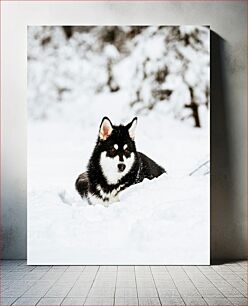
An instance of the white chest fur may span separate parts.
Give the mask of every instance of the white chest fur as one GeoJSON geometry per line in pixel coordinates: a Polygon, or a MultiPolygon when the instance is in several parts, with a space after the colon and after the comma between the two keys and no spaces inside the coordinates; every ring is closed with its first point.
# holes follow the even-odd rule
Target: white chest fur
{"type": "Polygon", "coordinates": [[[101,153],[100,164],[104,175],[109,185],[110,184],[117,184],[119,180],[127,174],[130,170],[131,169],[135,159],[135,157],[133,151],[128,159],[124,155],[123,157],[124,161],[121,163],[124,163],[126,167],[124,171],[119,173],[118,169],[118,165],[120,162],[119,156],[118,155],[113,158],[107,156],[107,152],[106,151],[101,153]]]}

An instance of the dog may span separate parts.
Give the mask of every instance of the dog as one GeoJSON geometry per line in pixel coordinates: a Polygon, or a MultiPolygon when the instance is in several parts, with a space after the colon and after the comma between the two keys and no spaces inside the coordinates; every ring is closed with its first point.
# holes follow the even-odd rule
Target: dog
{"type": "Polygon", "coordinates": [[[116,126],[112,124],[108,117],[104,117],[101,123],[96,144],[87,167],[87,171],[79,175],[75,184],[76,189],[82,198],[86,198],[90,204],[103,203],[106,207],[111,203],[118,201],[118,194],[130,186],[141,182],[146,178],[150,180],[159,176],[166,172],[165,169],[141,152],[137,152],[135,144],[135,131],[137,123],[137,117],[134,118],[129,124],[116,126]]]}

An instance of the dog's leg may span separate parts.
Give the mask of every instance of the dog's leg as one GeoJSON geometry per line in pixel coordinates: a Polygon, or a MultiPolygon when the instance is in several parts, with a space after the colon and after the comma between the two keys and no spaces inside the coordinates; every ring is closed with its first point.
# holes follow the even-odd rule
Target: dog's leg
{"type": "Polygon", "coordinates": [[[85,173],[80,174],[77,179],[75,183],[75,185],[76,189],[82,198],[88,197],[87,196],[88,194],[89,184],[87,172],[83,172],[85,173]]]}

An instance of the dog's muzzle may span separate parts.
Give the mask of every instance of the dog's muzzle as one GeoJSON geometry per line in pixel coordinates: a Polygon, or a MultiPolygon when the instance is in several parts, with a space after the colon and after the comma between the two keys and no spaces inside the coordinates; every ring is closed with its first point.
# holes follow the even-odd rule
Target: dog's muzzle
{"type": "Polygon", "coordinates": [[[126,167],[125,164],[121,163],[119,165],[118,163],[118,168],[119,172],[123,172],[124,171],[126,167]]]}

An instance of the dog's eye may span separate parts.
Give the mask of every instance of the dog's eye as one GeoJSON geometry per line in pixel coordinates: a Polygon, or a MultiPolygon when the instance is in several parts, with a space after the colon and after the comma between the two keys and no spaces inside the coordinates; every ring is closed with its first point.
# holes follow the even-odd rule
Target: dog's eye
{"type": "Polygon", "coordinates": [[[130,152],[127,147],[124,151],[126,154],[129,154],[130,152]]]}
{"type": "Polygon", "coordinates": [[[116,149],[115,148],[111,148],[109,152],[112,156],[113,155],[116,153],[116,149]]]}

